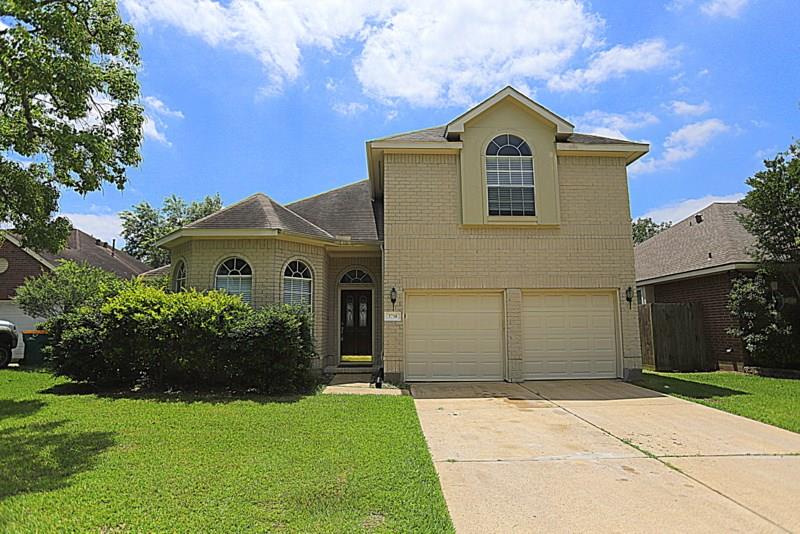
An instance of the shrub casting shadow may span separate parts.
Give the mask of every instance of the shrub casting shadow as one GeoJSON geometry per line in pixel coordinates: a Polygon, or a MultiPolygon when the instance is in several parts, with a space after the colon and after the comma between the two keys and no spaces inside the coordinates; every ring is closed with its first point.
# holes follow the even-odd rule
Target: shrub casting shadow
{"type": "Polygon", "coordinates": [[[44,402],[37,400],[21,400],[21,401],[6,399],[0,399],[0,420],[14,418],[26,417],[35,413],[45,406],[44,402]]]}
{"type": "Polygon", "coordinates": [[[750,393],[725,387],[689,381],[678,378],[659,375],[650,375],[644,380],[635,384],[664,393],[679,395],[695,399],[710,399],[716,397],[723,397],[749,395],[750,393]]]}
{"type": "Polygon", "coordinates": [[[100,398],[115,400],[121,399],[147,400],[157,402],[190,404],[195,403],[225,404],[245,400],[261,404],[282,403],[293,403],[299,401],[308,396],[312,396],[319,391],[321,384],[316,384],[306,391],[283,395],[279,394],[271,395],[248,391],[210,390],[160,390],[146,389],[138,390],[98,387],[87,383],[69,382],[56,385],[40,391],[39,393],[62,396],[81,395],[90,395],[100,398]]]}
{"type": "Polygon", "coordinates": [[[71,477],[78,473],[89,469],[94,465],[96,456],[115,444],[113,433],[107,432],[81,432],[62,430],[65,420],[45,423],[34,423],[0,430],[0,501],[18,494],[56,490],[67,485],[71,477]]]}

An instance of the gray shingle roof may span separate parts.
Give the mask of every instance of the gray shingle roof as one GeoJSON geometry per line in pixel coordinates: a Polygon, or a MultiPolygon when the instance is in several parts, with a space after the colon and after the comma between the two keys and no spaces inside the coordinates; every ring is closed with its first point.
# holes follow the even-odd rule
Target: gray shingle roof
{"type": "Polygon", "coordinates": [[[737,220],[736,213],[744,213],[747,209],[736,203],[714,203],[696,213],[702,215],[702,222],[698,223],[694,214],[644,242],[634,247],[636,278],[637,282],[714,267],[736,263],[750,263],[755,262],[747,251],[755,242],[754,237],[745,230],[737,220]]]}
{"type": "Polygon", "coordinates": [[[148,277],[157,277],[167,275],[171,273],[172,265],[168,264],[163,266],[151,269],[145,272],[141,273],[141,276],[148,277]]]}
{"type": "Polygon", "coordinates": [[[316,237],[329,238],[334,236],[278,203],[263,193],[257,193],[241,201],[186,226],[186,228],[207,229],[274,229],[316,237]]]}
{"type": "Polygon", "coordinates": [[[288,204],[287,208],[335,236],[350,236],[353,241],[374,241],[380,239],[379,227],[376,222],[379,218],[377,211],[383,206],[375,206],[372,199],[368,180],[364,180],[288,204]]]}
{"type": "Polygon", "coordinates": [[[130,278],[150,270],[150,266],[138,260],[119,249],[112,249],[109,245],[78,229],[73,229],[68,239],[67,246],[56,254],[41,251],[40,255],[50,263],[57,264],[59,260],[68,260],[86,263],[113,273],[123,278],[130,278]]]}
{"type": "MultiPolygon", "coordinates": [[[[446,126],[439,126],[430,128],[397,134],[377,139],[373,141],[391,141],[414,142],[441,142],[446,141],[445,134],[446,126]]],[[[587,144],[639,144],[632,141],[579,133],[571,133],[565,140],[560,142],[587,144]]]]}

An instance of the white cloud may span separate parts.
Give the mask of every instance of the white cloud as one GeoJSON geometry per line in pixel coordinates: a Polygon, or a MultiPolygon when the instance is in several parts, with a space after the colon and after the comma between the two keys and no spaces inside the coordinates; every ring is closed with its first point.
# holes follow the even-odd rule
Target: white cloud
{"type": "Polygon", "coordinates": [[[548,82],[548,87],[553,90],[572,90],[589,88],[613,78],[619,78],[630,72],[645,72],[665,67],[673,63],[676,50],[668,48],[665,42],[660,39],[654,39],[639,42],[631,46],[618,45],[595,54],[585,69],[576,69],[554,77],[548,82]]]}
{"type": "MultiPolygon", "coordinates": [[[[584,89],[630,72],[649,71],[667,63],[673,54],[662,40],[647,40],[629,47],[617,46],[600,51],[605,21],[589,7],[587,0],[506,0],[502,9],[490,8],[483,0],[444,0],[434,3],[427,0],[344,0],[280,2],[259,0],[120,0],[131,19],[139,27],[157,24],[171,25],[214,46],[227,47],[258,59],[268,79],[260,94],[273,96],[302,73],[303,53],[311,48],[354,54],[354,72],[365,94],[382,102],[406,102],[417,106],[467,105],[509,83],[524,89],[534,82],[547,83],[560,90],[584,89]],[[582,52],[592,52],[587,68],[580,68],[585,56],[582,52]]],[[[328,90],[335,88],[335,82],[325,84],[328,90]]]]}
{"type": "Polygon", "coordinates": [[[332,107],[335,112],[342,116],[351,117],[359,114],[365,111],[368,107],[367,105],[359,102],[350,102],[348,103],[335,103],[332,107]]]}
{"type": "Polygon", "coordinates": [[[645,112],[610,113],[599,110],[593,110],[571,120],[576,124],[576,130],[586,133],[616,138],[628,139],[628,137],[624,132],[630,130],[634,130],[658,123],[658,119],[653,113],[645,112]]]}
{"type": "Polygon", "coordinates": [[[331,78],[327,78],[325,85],[326,90],[331,91],[335,91],[337,88],[337,83],[331,78]]]}
{"type": "Polygon", "coordinates": [[[679,162],[693,158],[705,146],[717,136],[730,130],[729,126],[719,119],[714,118],[686,125],[671,133],[664,142],[664,152],[660,158],[649,158],[638,161],[631,166],[630,171],[633,174],[647,173],[669,168],[679,162]]]}
{"type": "Polygon", "coordinates": [[[183,119],[185,115],[180,111],[171,109],[161,100],[153,96],[143,96],[142,101],[145,111],[142,129],[144,137],[158,142],[167,146],[172,146],[163,131],[167,128],[166,119],[170,118],[177,119],[183,119]]]}
{"type": "Polygon", "coordinates": [[[388,122],[393,120],[397,117],[399,113],[398,110],[394,109],[393,110],[389,110],[386,114],[386,121],[388,122]]]}
{"type": "Polygon", "coordinates": [[[739,15],[747,5],[750,0],[710,0],[703,3],[700,7],[701,12],[709,16],[721,16],[733,18],[738,17],[739,15]]]}
{"type": "Polygon", "coordinates": [[[701,115],[707,113],[712,109],[707,100],[697,104],[692,104],[685,101],[676,100],[671,102],[669,106],[673,113],[686,116],[701,115]]]}
{"type": "Polygon", "coordinates": [[[407,8],[395,13],[381,25],[373,27],[367,32],[362,53],[355,63],[356,75],[368,95],[384,101],[402,100],[415,105],[471,105],[475,100],[510,84],[521,87],[531,80],[546,81],[562,72],[581,49],[596,46],[604,22],[580,0],[507,0],[499,10],[477,0],[444,0],[436,3],[425,0],[409,3],[407,8]]]}
{"type": "Polygon", "coordinates": [[[73,226],[102,240],[111,243],[113,239],[116,239],[116,245],[119,249],[124,245],[124,241],[121,237],[122,225],[121,219],[117,213],[106,214],[90,213],[60,213],[60,215],[69,219],[73,226]]]}
{"type": "Polygon", "coordinates": [[[719,196],[715,195],[708,195],[698,198],[680,200],[666,205],[649,210],[639,217],[651,218],[656,222],[664,222],[666,221],[677,222],[696,213],[714,202],[734,202],[738,201],[744,197],[745,193],[734,193],[732,194],[719,196]]]}

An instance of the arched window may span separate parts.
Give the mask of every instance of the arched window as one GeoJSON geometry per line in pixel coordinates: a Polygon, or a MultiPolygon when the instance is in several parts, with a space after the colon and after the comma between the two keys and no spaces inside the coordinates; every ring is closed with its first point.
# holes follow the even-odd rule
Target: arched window
{"type": "Polygon", "coordinates": [[[313,278],[310,268],[304,263],[298,260],[294,260],[288,263],[284,271],[283,284],[283,302],[287,304],[307,306],[310,310],[312,306],[312,284],[313,278]]]}
{"type": "Polygon", "coordinates": [[[173,280],[173,291],[180,292],[186,290],[187,278],[187,271],[185,262],[181,259],[177,264],[174,271],[173,280]]]}
{"type": "Polygon", "coordinates": [[[215,279],[215,285],[216,289],[223,290],[229,293],[239,295],[245,302],[250,303],[252,299],[252,270],[249,264],[243,259],[234,257],[228,259],[221,263],[217,269],[215,279]]]}
{"type": "Polygon", "coordinates": [[[522,138],[509,134],[504,134],[494,138],[488,145],[485,153],[488,205],[489,216],[535,216],[534,187],[534,172],[532,152],[528,144],[522,138]]]}
{"type": "Polygon", "coordinates": [[[372,283],[372,279],[370,275],[364,271],[360,269],[354,269],[349,271],[343,275],[340,282],[343,284],[368,284],[372,283]]]}

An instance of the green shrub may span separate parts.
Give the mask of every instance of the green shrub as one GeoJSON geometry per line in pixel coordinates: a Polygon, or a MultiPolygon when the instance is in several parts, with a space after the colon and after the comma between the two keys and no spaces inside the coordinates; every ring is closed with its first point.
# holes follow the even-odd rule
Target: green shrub
{"type": "Polygon", "coordinates": [[[302,311],[283,306],[255,311],[238,297],[215,291],[203,293],[192,291],[171,293],[141,284],[132,284],[97,308],[84,307],[52,320],[50,359],[57,374],[106,386],[130,386],[141,384],[156,388],[181,387],[252,389],[268,392],[284,392],[297,391],[310,384],[310,362],[314,354],[310,318],[302,311]]]}
{"type": "Polygon", "coordinates": [[[728,304],[729,309],[739,325],[730,329],[728,333],[739,337],[744,344],[747,353],[746,364],[765,367],[800,369],[800,358],[795,348],[800,346],[798,338],[798,311],[796,306],[787,306],[779,310],[768,286],[767,279],[761,273],[754,276],[741,276],[733,281],[728,304]]]}

